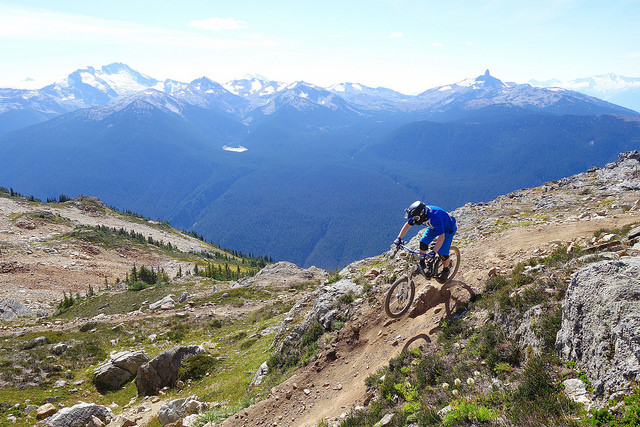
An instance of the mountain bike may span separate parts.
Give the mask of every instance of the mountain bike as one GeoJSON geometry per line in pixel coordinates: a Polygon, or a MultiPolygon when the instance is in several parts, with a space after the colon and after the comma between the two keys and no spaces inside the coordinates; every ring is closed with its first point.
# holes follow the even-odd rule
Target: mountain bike
{"type": "MultiPolygon", "coordinates": [[[[420,252],[414,251],[401,243],[392,255],[393,258],[401,248],[409,254],[406,273],[395,281],[391,286],[386,296],[384,306],[386,314],[392,318],[399,318],[407,312],[415,296],[415,280],[416,276],[421,275],[426,279],[437,278],[441,272],[443,267],[439,256],[437,255],[425,262],[426,267],[424,270],[420,265],[420,252]]],[[[447,284],[452,281],[458,270],[460,262],[460,252],[457,247],[451,246],[449,254],[450,265],[449,263],[450,272],[445,282],[438,279],[439,283],[447,284]]]]}

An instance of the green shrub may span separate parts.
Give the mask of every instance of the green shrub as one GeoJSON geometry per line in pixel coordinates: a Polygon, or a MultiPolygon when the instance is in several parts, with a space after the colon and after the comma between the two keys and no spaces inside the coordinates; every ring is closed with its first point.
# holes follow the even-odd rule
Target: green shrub
{"type": "Polygon", "coordinates": [[[337,269],[334,270],[330,272],[329,271],[329,275],[327,279],[327,283],[329,284],[334,283],[340,280],[342,277],[337,269]]]}
{"type": "Polygon", "coordinates": [[[416,374],[417,384],[422,388],[426,386],[435,385],[440,377],[443,375],[446,370],[446,366],[440,357],[434,354],[430,354],[424,356],[419,362],[416,368],[416,374]]]}
{"type": "Polygon", "coordinates": [[[560,306],[556,306],[552,311],[542,313],[539,320],[533,327],[533,331],[537,338],[541,339],[543,344],[543,350],[551,350],[555,348],[555,343],[557,334],[561,327],[562,315],[562,311],[560,306]]]}
{"type": "Polygon", "coordinates": [[[187,358],[183,363],[178,373],[179,378],[183,380],[190,379],[201,379],[209,373],[215,372],[216,367],[220,364],[220,360],[212,355],[205,353],[198,353],[187,358]]]}
{"type": "Polygon", "coordinates": [[[622,415],[615,421],[615,426],[628,427],[640,425],[640,386],[636,385],[633,389],[633,393],[631,395],[624,398],[624,403],[625,405],[621,410],[622,415]]]}
{"type": "Polygon", "coordinates": [[[350,304],[356,299],[355,295],[351,292],[345,294],[340,297],[339,296],[338,302],[346,305],[350,304]]]}
{"type": "Polygon", "coordinates": [[[475,333],[470,341],[470,345],[474,353],[484,358],[490,370],[494,368],[498,362],[505,362],[513,366],[518,365],[520,358],[520,351],[517,343],[507,337],[501,329],[492,323],[487,323],[475,333]]]}
{"type": "Polygon", "coordinates": [[[553,425],[562,424],[564,417],[576,410],[579,406],[562,393],[558,378],[553,378],[554,372],[554,361],[550,355],[539,355],[532,358],[527,364],[522,374],[520,383],[513,395],[509,410],[510,418],[518,425],[524,424],[553,425]]]}
{"type": "Polygon", "coordinates": [[[509,283],[508,279],[504,276],[500,275],[496,275],[489,278],[485,284],[485,292],[493,292],[502,288],[508,285],[509,283]]]}
{"type": "Polygon", "coordinates": [[[460,316],[449,321],[443,321],[441,325],[441,332],[438,338],[439,341],[443,341],[445,342],[451,340],[456,337],[460,335],[465,331],[465,327],[463,319],[460,316]]]}
{"type": "Polygon", "coordinates": [[[152,286],[152,285],[149,284],[141,281],[135,281],[137,282],[128,283],[127,288],[132,291],[140,291],[152,286]]]}
{"type": "Polygon", "coordinates": [[[252,338],[245,341],[240,345],[240,349],[243,350],[245,350],[249,348],[254,345],[257,341],[257,338],[252,338]]]}
{"type": "Polygon", "coordinates": [[[184,323],[177,323],[172,325],[170,329],[167,333],[167,337],[170,341],[177,342],[181,342],[189,331],[189,326],[184,323]]]}
{"type": "Polygon", "coordinates": [[[483,406],[478,406],[470,402],[460,402],[462,403],[453,404],[453,410],[447,413],[442,420],[442,425],[447,426],[451,426],[478,422],[482,424],[498,417],[499,413],[483,406]]]}
{"type": "Polygon", "coordinates": [[[324,333],[324,329],[319,322],[314,321],[301,336],[298,342],[294,342],[282,349],[281,353],[272,355],[266,362],[270,370],[276,369],[277,370],[287,369],[293,367],[307,364],[316,357],[318,348],[317,341],[324,333]]]}

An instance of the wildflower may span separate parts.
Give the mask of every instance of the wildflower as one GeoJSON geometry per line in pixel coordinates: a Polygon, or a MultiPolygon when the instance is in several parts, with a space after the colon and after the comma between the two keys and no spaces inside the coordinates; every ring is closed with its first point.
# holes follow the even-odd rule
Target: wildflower
{"type": "Polygon", "coordinates": [[[479,377],[480,376],[480,372],[476,370],[476,372],[475,370],[473,374],[475,377],[479,377]]]}
{"type": "Polygon", "coordinates": [[[442,384],[443,391],[444,389],[445,391],[449,389],[449,384],[445,382],[445,383],[442,384]]]}
{"type": "Polygon", "coordinates": [[[456,378],[454,382],[456,386],[460,386],[461,384],[461,380],[458,378],[456,378]]]}
{"type": "Polygon", "coordinates": [[[469,386],[473,386],[475,383],[474,379],[470,377],[466,380],[466,381],[469,386]]]}
{"type": "Polygon", "coordinates": [[[458,391],[459,390],[456,389],[452,390],[452,392],[453,396],[457,397],[458,395],[458,391]]]}

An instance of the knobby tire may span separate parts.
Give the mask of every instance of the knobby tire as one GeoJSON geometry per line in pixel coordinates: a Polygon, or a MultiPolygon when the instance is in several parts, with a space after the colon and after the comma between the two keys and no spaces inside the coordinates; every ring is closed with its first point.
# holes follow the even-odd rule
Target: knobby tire
{"type": "Polygon", "coordinates": [[[410,307],[415,295],[415,286],[412,280],[410,284],[408,295],[405,301],[398,300],[397,295],[397,288],[402,285],[405,286],[408,280],[408,276],[404,276],[397,279],[391,286],[386,296],[384,306],[386,314],[392,318],[398,318],[404,315],[410,307]],[[400,311],[395,311],[397,306],[400,311]]]}

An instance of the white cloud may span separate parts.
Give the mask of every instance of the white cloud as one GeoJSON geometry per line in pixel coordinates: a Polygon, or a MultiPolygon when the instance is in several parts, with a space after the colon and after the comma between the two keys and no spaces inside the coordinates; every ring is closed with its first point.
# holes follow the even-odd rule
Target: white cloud
{"type": "MultiPolygon", "coordinates": [[[[216,50],[259,47],[272,47],[276,45],[275,41],[264,36],[252,34],[241,38],[219,38],[208,37],[186,31],[178,31],[124,21],[110,20],[78,15],[31,9],[8,8],[0,5],[0,39],[60,41],[78,43],[107,44],[112,45],[122,44],[144,46],[167,46],[216,50]]],[[[242,21],[233,21],[238,25],[247,25],[242,21]]],[[[213,28],[213,24],[209,23],[209,28],[213,28]]],[[[209,22],[209,20],[199,22],[209,22]]]]}
{"type": "Polygon", "coordinates": [[[443,47],[443,44],[439,42],[433,42],[432,45],[434,47],[439,47],[437,48],[443,47]]]}
{"type": "Polygon", "coordinates": [[[247,22],[242,20],[237,20],[233,18],[225,18],[213,17],[208,19],[202,20],[194,20],[190,22],[187,26],[200,29],[217,31],[218,30],[226,30],[247,29],[248,27],[247,22]]]}
{"type": "Polygon", "coordinates": [[[467,41],[464,43],[468,46],[472,46],[473,45],[472,42],[468,41],[467,41]]]}
{"type": "Polygon", "coordinates": [[[400,38],[404,36],[405,35],[401,32],[392,32],[389,36],[390,39],[396,38],[400,38]]]}

